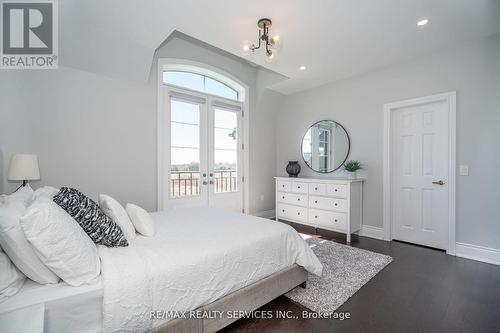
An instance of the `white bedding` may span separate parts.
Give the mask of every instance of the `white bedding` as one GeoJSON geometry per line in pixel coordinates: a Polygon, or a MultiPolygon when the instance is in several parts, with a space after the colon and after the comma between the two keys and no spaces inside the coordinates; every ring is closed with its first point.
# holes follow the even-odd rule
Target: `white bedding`
{"type": "MultiPolygon", "coordinates": [[[[94,284],[75,287],[62,282],[55,284],[50,284],[42,285],[27,279],[23,287],[19,293],[0,304],[0,328],[4,325],[9,325],[16,328],[20,332],[29,332],[29,325],[26,324],[26,317],[20,317],[21,321],[10,322],[6,314],[11,313],[18,313],[17,310],[32,309],[40,305],[43,321],[43,332],[65,332],[94,333],[102,331],[102,316],[103,288],[100,280],[94,284]]],[[[31,325],[31,316],[29,322],[31,325]]]]}
{"type": "Polygon", "coordinates": [[[150,320],[150,311],[188,311],[210,303],[230,293],[294,264],[302,266],[311,273],[321,275],[322,265],[311,250],[294,229],[287,225],[266,219],[214,209],[191,209],[185,210],[153,213],[157,231],[154,237],[137,236],[127,248],[113,248],[99,247],[102,264],[102,276],[104,288],[103,317],[103,328],[105,332],[120,331],[144,331],[160,325],[169,320],[150,320]]]}

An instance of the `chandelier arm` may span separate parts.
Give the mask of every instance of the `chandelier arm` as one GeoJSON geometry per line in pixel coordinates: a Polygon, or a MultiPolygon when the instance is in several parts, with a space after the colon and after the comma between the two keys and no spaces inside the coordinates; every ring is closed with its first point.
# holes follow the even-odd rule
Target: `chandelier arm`
{"type": "Polygon", "coordinates": [[[255,50],[260,48],[261,46],[261,30],[259,29],[258,45],[259,46],[255,46],[253,43],[252,47],[252,51],[256,51],[255,50]]]}

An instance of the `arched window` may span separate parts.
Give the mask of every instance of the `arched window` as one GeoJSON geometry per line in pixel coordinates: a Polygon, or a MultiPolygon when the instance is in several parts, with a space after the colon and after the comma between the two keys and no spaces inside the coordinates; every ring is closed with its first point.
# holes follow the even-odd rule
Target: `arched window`
{"type": "Polygon", "coordinates": [[[163,71],[163,82],[169,84],[184,88],[185,88],[237,101],[243,101],[242,88],[229,80],[218,75],[205,70],[193,67],[191,68],[168,68],[163,71]]]}

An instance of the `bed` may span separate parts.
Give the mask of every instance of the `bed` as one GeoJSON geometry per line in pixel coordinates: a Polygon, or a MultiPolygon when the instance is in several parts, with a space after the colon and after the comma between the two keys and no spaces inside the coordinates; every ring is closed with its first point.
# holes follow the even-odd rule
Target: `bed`
{"type": "Polygon", "coordinates": [[[219,318],[179,318],[169,315],[197,309],[209,311],[254,310],[307,280],[307,272],[320,275],[322,267],[315,255],[294,229],[287,225],[266,219],[214,209],[202,208],[152,213],[157,231],[154,237],[137,237],[127,248],[115,248],[99,247],[102,269],[100,282],[90,286],[70,287],[64,284],[39,286],[31,282],[26,284],[20,293],[0,305],[0,312],[11,311],[22,307],[39,303],[45,304],[45,331],[50,332],[63,329],[78,332],[148,331],[167,332],[213,332],[237,320],[224,315],[219,318]],[[160,318],[153,313],[164,313],[160,318]]]}

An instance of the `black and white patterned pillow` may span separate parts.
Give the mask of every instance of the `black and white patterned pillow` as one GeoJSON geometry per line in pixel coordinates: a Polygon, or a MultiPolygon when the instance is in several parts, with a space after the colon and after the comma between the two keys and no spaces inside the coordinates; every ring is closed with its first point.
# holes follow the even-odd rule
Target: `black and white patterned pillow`
{"type": "Polygon", "coordinates": [[[83,229],[96,244],[101,244],[110,247],[128,246],[128,243],[121,230],[102,210],[94,201],[75,189],[66,187],[62,187],[59,192],[54,196],[53,201],[61,207],[78,222],[83,229]]]}

